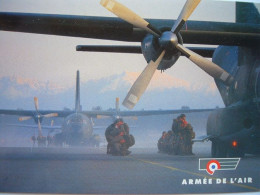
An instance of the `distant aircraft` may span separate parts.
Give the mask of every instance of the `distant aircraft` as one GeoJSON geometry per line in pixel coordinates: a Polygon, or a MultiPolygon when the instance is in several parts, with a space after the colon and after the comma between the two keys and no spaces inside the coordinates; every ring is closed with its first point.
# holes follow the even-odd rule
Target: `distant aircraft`
{"type": "Polygon", "coordinates": [[[187,0],[185,5],[177,20],[147,19],[145,20],[115,0],[101,0],[102,5],[122,19],[109,17],[75,16],[23,13],[12,13],[4,12],[0,13],[0,30],[79,37],[135,42],[141,42],[141,47],[129,46],[108,46],[104,47],[100,45],[92,47],[78,45],[77,50],[94,50],[131,53],[142,53],[149,64],[130,90],[123,103],[128,108],[133,108],[138,101],[148,85],[156,69],[163,71],[170,68],[182,54],[189,59],[214,78],[226,107],[213,111],[208,120],[207,127],[207,134],[204,138],[212,141],[212,157],[242,156],[246,153],[260,153],[260,59],[259,55],[260,35],[260,17],[257,9],[253,3],[236,2],[236,23],[196,21],[187,21],[201,0],[187,0]],[[187,48],[182,45],[185,44],[221,45],[213,50],[206,47],[194,48],[187,48]],[[212,62],[201,56],[210,57],[213,53],[212,62]]]}
{"type": "Polygon", "coordinates": [[[61,132],[54,135],[53,140],[48,140],[52,137],[48,137],[47,140],[48,141],[54,142],[53,145],[60,145],[60,146],[64,143],[68,145],[78,145],[82,144],[84,145],[97,144],[95,141],[96,135],[93,135],[93,128],[92,123],[89,117],[97,115],[92,112],[84,112],[84,115],[81,111],[80,100],[80,82],[79,71],[77,71],[76,86],[75,111],[53,111],[39,110],[38,101],[37,97],[34,98],[35,105],[36,111],[30,110],[0,110],[0,114],[15,115],[27,115],[22,117],[19,117],[19,121],[27,120],[33,118],[37,126],[32,125],[16,124],[12,124],[15,126],[31,128],[38,128],[38,137],[33,137],[34,141],[37,141],[39,146],[45,146],[46,141],[46,137],[42,133],[42,128],[52,130],[59,129],[63,130],[61,132]],[[60,126],[42,126],[41,123],[43,118],[50,117],[55,117],[57,116],[62,117],[66,117],[62,125],[60,126]],[[46,114],[51,112],[51,114],[46,114]]]}
{"type": "Polygon", "coordinates": [[[0,114],[13,115],[20,115],[19,120],[21,121],[28,120],[33,118],[37,125],[11,124],[14,126],[30,128],[38,128],[38,134],[37,139],[34,134],[33,141],[37,141],[39,146],[45,146],[46,141],[50,141],[54,145],[62,146],[64,144],[72,146],[81,145],[98,145],[98,139],[99,137],[95,134],[93,134],[93,129],[98,128],[103,128],[105,132],[105,127],[97,126],[93,126],[92,118],[109,117],[114,121],[115,119],[127,117],[144,116],[153,115],[172,114],[194,112],[199,112],[210,111],[213,109],[208,109],[170,110],[158,110],[136,111],[120,111],[119,106],[119,98],[116,99],[116,106],[115,110],[109,111],[82,111],[80,103],[80,74],[77,70],[76,83],[75,110],[74,111],[58,110],[39,110],[38,100],[35,96],[34,101],[36,110],[0,110],[0,114]],[[52,117],[65,117],[63,124],[59,126],[58,125],[52,126],[41,125],[43,118],[52,117]],[[51,137],[43,136],[42,129],[49,129],[51,131],[60,129],[62,131],[55,134],[51,141],[51,137]]]}

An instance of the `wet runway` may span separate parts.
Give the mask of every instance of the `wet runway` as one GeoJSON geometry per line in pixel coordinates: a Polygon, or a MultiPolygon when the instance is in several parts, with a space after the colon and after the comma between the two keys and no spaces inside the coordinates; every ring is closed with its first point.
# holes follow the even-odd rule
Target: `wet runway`
{"type": "Polygon", "coordinates": [[[124,193],[137,194],[143,194],[196,193],[250,192],[257,192],[260,188],[260,177],[258,169],[259,165],[259,157],[253,156],[247,156],[240,160],[236,170],[222,171],[217,171],[211,176],[205,171],[199,171],[199,158],[206,158],[210,157],[210,143],[194,143],[194,156],[176,156],[158,153],[156,148],[132,148],[132,154],[126,157],[110,156],[105,154],[106,149],[104,147],[98,148],[30,148],[8,148],[2,147],[0,150],[0,192],[23,193],[94,193],[102,194],[107,193],[126,194],[124,193]]]}

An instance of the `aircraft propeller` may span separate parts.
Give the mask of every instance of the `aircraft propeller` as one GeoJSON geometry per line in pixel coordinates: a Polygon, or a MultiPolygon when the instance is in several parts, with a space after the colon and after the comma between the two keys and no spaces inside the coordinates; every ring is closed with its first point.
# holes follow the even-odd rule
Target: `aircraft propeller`
{"type": "Polygon", "coordinates": [[[35,121],[38,125],[38,136],[41,137],[42,137],[42,133],[41,122],[43,118],[57,117],[58,115],[58,113],[51,113],[43,115],[39,113],[39,105],[38,98],[36,97],[34,97],[34,106],[35,104],[36,113],[34,117],[30,116],[27,116],[19,117],[19,121],[30,120],[28,119],[34,118],[35,121]]]}
{"type": "Polygon", "coordinates": [[[153,35],[158,38],[158,41],[160,45],[160,48],[155,57],[156,60],[150,60],[148,64],[144,70],[137,79],[131,88],[122,104],[129,109],[132,109],[136,104],[146,89],[151,79],[164,57],[167,52],[174,50],[180,52],[194,63],[203,70],[214,78],[220,80],[227,85],[231,85],[233,82],[233,77],[219,66],[212,62],[195,53],[182,45],[182,41],[179,33],[181,29],[187,20],[193,12],[200,2],[200,0],[187,0],[177,20],[170,31],[161,32],[135,13],[120,3],[114,0],[101,0],[100,4],[113,13],[122,19],[132,24],[137,27],[141,28],[145,30],[153,35]]]}

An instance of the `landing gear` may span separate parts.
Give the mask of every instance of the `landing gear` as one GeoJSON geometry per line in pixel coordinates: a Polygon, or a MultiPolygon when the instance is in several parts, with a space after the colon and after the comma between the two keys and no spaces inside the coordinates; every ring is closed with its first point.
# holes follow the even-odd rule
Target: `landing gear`
{"type": "Polygon", "coordinates": [[[46,140],[47,140],[45,136],[38,136],[37,139],[38,143],[38,147],[46,147],[46,140]]]}

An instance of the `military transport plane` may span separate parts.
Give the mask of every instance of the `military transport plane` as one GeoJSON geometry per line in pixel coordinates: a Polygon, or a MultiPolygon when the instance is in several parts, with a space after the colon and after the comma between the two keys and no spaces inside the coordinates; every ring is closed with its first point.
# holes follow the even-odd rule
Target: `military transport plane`
{"type": "MultiPolygon", "coordinates": [[[[76,90],[75,107],[75,111],[53,111],[39,110],[38,99],[36,96],[34,99],[35,107],[36,111],[30,110],[0,110],[0,114],[15,115],[22,115],[22,117],[19,117],[19,121],[29,120],[29,119],[33,118],[37,126],[32,125],[18,124],[12,124],[15,126],[31,128],[38,128],[38,137],[33,136],[33,140],[38,142],[38,146],[44,146],[46,142],[46,138],[42,133],[42,128],[51,130],[49,132],[54,130],[61,129],[61,133],[55,134],[52,140],[47,140],[48,142],[50,141],[52,144],[60,146],[64,144],[71,145],[81,145],[79,144],[85,145],[96,144],[95,135],[93,135],[93,126],[90,117],[96,116],[96,113],[91,111],[87,112],[82,112],[80,102],[80,78],[79,71],[77,71],[76,82],[76,90]],[[42,126],[41,124],[44,118],[51,117],[58,117],[56,116],[62,117],[66,117],[62,125],[60,126],[42,126]]],[[[52,137],[48,137],[47,139],[49,139],[52,137]]]]}
{"type": "MultiPolygon", "coordinates": [[[[214,78],[226,107],[213,111],[208,120],[206,137],[200,140],[208,139],[212,141],[212,156],[220,157],[229,156],[241,156],[245,153],[259,153],[260,149],[259,133],[260,125],[260,105],[259,101],[260,91],[260,60],[259,56],[260,30],[260,20],[259,13],[254,4],[236,2],[236,23],[211,22],[199,21],[187,21],[189,17],[195,10],[201,0],[187,0],[177,20],[147,19],[145,20],[120,3],[114,0],[101,0],[100,4],[120,18],[106,17],[61,15],[0,12],[0,30],[22,32],[102,39],[132,42],[141,42],[141,47],[127,46],[116,47],[112,46],[104,47],[100,45],[94,46],[95,50],[132,53],[142,53],[148,63],[147,67],[139,77],[130,90],[123,103],[128,108],[133,108],[146,89],[156,69],[164,71],[172,66],[182,54],[214,78]],[[205,47],[187,48],[182,44],[194,44],[221,45],[213,50],[205,47]],[[203,58],[212,56],[212,61],[203,58]]],[[[93,47],[77,46],[77,50],[94,50],[93,47]]]]}

